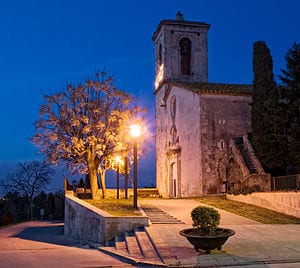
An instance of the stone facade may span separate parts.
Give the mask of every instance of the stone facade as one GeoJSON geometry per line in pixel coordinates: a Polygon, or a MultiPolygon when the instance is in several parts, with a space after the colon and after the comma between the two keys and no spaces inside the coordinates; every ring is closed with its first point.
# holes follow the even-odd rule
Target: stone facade
{"type": "MultiPolygon", "coordinates": [[[[250,108],[251,96],[243,94],[237,95],[222,94],[213,92],[209,93],[201,91],[201,83],[198,83],[199,91],[190,91],[188,85],[176,83],[176,84],[166,83],[158,93],[157,97],[163,99],[164,105],[159,104],[162,102],[156,102],[156,129],[157,185],[161,194],[166,197],[183,197],[222,192],[223,182],[226,182],[226,170],[231,154],[231,148],[229,144],[230,139],[241,136],[251,131],[251,106],[250,108]],[[165,92],[164,96],[160,95],[165,92]],[[175,112],[171,111],[175,108],[175,112]]],[[[216,88],[222,85],[215,85],[216,88]]]]}
{"type": "MultiPolygon", "coordinates": [[[[221,84],[207,83],[207,32],[209,28],[209,23],[184,21],[182,16],[177,16],[176,20],[162,20],[153,36],[156,54],[156,82],[155,86],[156,108],[156,171],[157,187],[162,197],[186,197],[225,192],[227,184],[232,180],[233,185],[244,180],[251,172],[249,165],[258,165],[255,156],[252,162],[247,164],[242,153],[239,161],[233,147],[237,138],[246,137],[251,130],[251,101],[252,85],[221,84]],[[245,172],[240,171],[244,166],[245,172]],[[189,56],[190,60],[183,59],[189,56]],[[186,45],[187,49],[182,48],[186,45]]],[[[265,173],[258,167],[253,169],[257,173],[265,173]]],[[[246,143],[242,143],[245,149],[246,143]]]]}

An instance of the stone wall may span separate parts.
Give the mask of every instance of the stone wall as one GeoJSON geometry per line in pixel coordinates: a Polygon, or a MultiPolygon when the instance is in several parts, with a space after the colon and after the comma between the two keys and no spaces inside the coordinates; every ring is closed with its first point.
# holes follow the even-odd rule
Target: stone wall
{"type": "Polygon", "coordinates": [[[254,193],[246,195],[228,195],[227,193],[227,198],[231,200],[242,202],[262,207],[282,213],[300,218],[300,192],[270,192],[266,193],[254,193]]]}
{"type": "Polygon", "coordinates": [[[271,178],[270,174],[250,174],[250,175],[242,179],[240,186],[242,188],[246,186],[250,187],[259,185],[261,191],[270,191],[271,189],[271,178]]]}
{"type": "MultiPolygon", "coordinates": [[[[225,168],[229,161],[231,153],[230,140],[235,137],[241,137],[245,134],[251,131],[251,106],[249,105],[251,102],[251,97],[240,95],[226,95],[200,94],[200,106],[201,110],[200,117],[201,144],[202,158],[202,177],[205,182],[203,189],[203,194],[216,194],[221,192],[220,187],[227,177],[226,168],[225,168]]],[[[243,176],[247,175],[247,167],[240,166],[243,176]]]]}
{"type": "Polygon", "coordinates": [[[159,190],[160,194],[164,197],[169,197],[169,192],[167,171],[168,165],[167,165],[165,149],[167,144],[167,129],[168,121],[167,112],[168,112],[166,104],[164,100],[164,94],[166,90],[165,85],[164,85],[161,90],[157,92],[156,97],[156,118],[155,122],[156,130],[155,140],[156,150],[156,185],[159,190]]]}
{"type": "Polygon", "coordinates": [[[188,94],[186,90],[174,86],[168,89],[163,87],[157,95],[156,108],[156,181],[159,192],[162,196],[167,198],[180,197],[198,196],[202,194],[202,190],[201,161],[200,139],[199,110],[199,95],[194,93],[188,94]],[[172,120],[170,115],[171,101],[172,98],[176,98],[176,114],[172,120]],[[160,106],[159,98],[163,99],[165,97],[160,93],[165,90],[169,90],[163,106],[160,106]],[[176,128],[177,132],[174,140],[172,134],[172,126],[176,128]],[[174,181],[176,181],[176,186],[174,187],[174,181]],[[175,194],[174,188],[176,188],[176,197],[175,194]]]}
{"type": "Polygon", "coordinates": [[[75,197],[70,194],[65,194],[65,211],[64,234],[78,239],[92,241],[94,242],[103,243],[112,239],[116,236],[139,227],[148,226],[148,217],[144,216],[136,216],[116,217],[104,211],[93,206],[86,202],[75,197]]]}
{"type": "MultiPolygon", "coordinates": [[[[175,120],[177,131],[178,141],[178,145],[181,149],[180,153],[177,157],[177,168],[176,170],[177,174],[173,174],[174,179],[176,177],[178,181],[178,197],[185,197],[198,196],[203,194],[203,180],[201,174],[202,167],[201,166],[201,158],[202,160],[200,141],[200,122],[199,95],[195,93],[188,94],[188,92],[178,87],[174,86],[170,94],[168,101],[174,96],[176,96],[177,110],[175,120]]],[[[168,164],[170,169],[172,164],[172,160],[170,157],[168,164]]],[[[169,121],[168,131],[170,129],[171,125],[169,121]]]]}

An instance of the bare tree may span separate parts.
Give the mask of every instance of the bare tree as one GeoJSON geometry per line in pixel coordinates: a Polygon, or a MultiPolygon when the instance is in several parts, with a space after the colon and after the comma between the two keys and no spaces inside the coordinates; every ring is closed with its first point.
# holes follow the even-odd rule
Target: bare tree
{"type": "Polygon", "coordinates": [[[19,163],[15,172],[7,174],[5,179],[0,182],[1,186],[3,187],[6,192],[12,191],[13,192],[18,192],[20,195],[27,196],[29,201],[29,205],[28,218],[31,218],[32,214],[31,212],[33,199],[40,192],[45,189],[46,185],[50,183],[51,179],[51,175],[53,175],[54,171],[50,164],[34,160],[29,162],[19,163]]]}
{"type": "Polygon", "coordinates": [[[51,163],[58,164],[66,162],[68,167],[75,171],[84,174],[89,174],[92,198],[96,198],[98,186],[97,174],[99,171],[101,183],[103,199],[105,196],[105,171],[111,167],[111,161],[113,154],[117,151],[126,151],[128,146],[128,124],[144,109],[134,106],[134,98],[130,95],[116,88],[111,77],[100,76],[96,74],[94,79],[87,79],[81,84],[75,85],[69,82],[59,93],[44,96],[45,103],[40,108],[40,118],[35,124],[37,132],[34,136],[32,140],[51,163]]]}

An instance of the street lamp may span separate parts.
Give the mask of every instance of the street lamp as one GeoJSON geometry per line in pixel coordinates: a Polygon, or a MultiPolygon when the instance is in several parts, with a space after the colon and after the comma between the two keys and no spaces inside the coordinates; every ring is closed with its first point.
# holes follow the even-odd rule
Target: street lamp
{"type": "Polygon", "coordinates": [[[138,208],[137,203],[137,184],[138,180],[137,175],[137,139],[140,137],[141,133],[141,126],[139,125],[131,125],[130,128],[130,133],[133,138],[133,145],[134,163],[134,179],[133,183],[134,189],[134,208],[136,209],[138,208]]]}
{"type": "Polygon", "coordinates": [[[120,175],[119,168],[122,161],[120,156],[118,154],[115,158],[115,161],[117,165],[117,179],[116,177],[117,187],[116,185],[117,189],[117,199],[119,199],[119,187],[120,189],[119,185],[120,185],[119,173],[120,175]]]}
{"type": "Polygon", "coordinates": [[[129,178],[128,169],[128,165],[127,156],[125,156],[124,159],[124,164],[125,180],[125,186],[124,184],[125,192],[125,199],[128,199],[128,176],[129,178]]]}

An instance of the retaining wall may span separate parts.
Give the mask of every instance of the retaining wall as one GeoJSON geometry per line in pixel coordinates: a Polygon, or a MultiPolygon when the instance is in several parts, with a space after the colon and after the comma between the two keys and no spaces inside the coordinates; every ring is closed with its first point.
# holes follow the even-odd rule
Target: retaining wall
{"type": "Polygon", "coordinates": [[[144,226],[148,226],[148,217],[144,216],[134,216],[116,217],[100,209],[95,207],[84,201],[77,198],[70,194],[66,193],[65,198],[65,210],[64,233],[67,236],[71,236],[78,239],[93,241],[99,243],[104,243],[125,232],[144,226]]]}
{"type": "Polygon", "coordinates": [[[227,194],[228,199],[246,203],[251,204],[269,209],[300,218],[300,192],[269,192],[267,193],[253,193],[246,195],[231,195],[227,194]]]}

